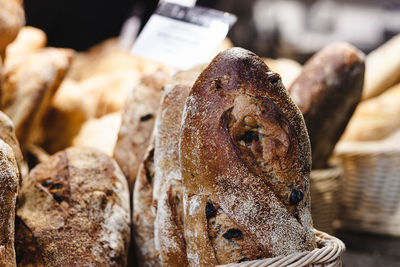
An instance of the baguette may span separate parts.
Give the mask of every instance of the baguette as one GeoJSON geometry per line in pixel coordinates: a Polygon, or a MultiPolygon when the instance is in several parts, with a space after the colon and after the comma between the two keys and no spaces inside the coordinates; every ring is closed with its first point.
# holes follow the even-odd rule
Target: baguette
{"type": "Polygon", "coordinates": [[[364,64],[364,55],[361,51],[347,43],[335,43],[326,47],[314,55],[305,65],[301,73],[288,90],[290,95],[302,112],[307,127],[312,149],[312,159],[313,169],[318,169],[327,167],[327,162],[332,153],[337,142],[341,136],[355,109],[360,100],[363,86],[365,65],[364,64]]]}
{"type": "Polygon", "coordinates": [[[209,266],[257,259],[313,250],[315,245],[310,208],[309,176],[311,167],[311,149],[303,117],[283,86],[279,75],[271,71],[259,57],[249,51],[239,48],[233,48],[219,54],[202,73],[195,83],[186,102],[182,123],[180,146],[180,162],[183,179],[183,198],[186,248],[189,266],[209,266]]]}
{"type": "Polygon", "coordinates": [[[366,58],[366,63],[365,82],[362,95],[362,99],[365,100],[371,98],[380,94],[386,90],[400,81],[400,34],[399,34],[390,40],[370,53],[366,58]]]}

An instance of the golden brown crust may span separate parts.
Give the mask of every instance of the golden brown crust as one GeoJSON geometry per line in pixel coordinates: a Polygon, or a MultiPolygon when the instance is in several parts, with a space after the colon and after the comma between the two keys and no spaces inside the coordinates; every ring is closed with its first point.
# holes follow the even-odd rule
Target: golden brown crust
{"type": "Polygon", "coordinates": [[[219,257],[210,240],[206,211],[207,203],[217,205],[242,234],[232,235],[232,231],[225,233],[225,239],[240,238],[255,244],[251,250],[239,246],[246,260],[279,255],[286,255],[294,252],[312,250],[315,245],[310,212],[309,183],[309,174],[311,166],[310,145],[304,121],[297,107],[290,99],[286,89],[282,86],[279,75],[270,71],[260,58],[250,52],[240,48],[234,48],[219,54],[201,74],[194,85],[186,103],[182,124],[180,150],[180,162],[183,176],[185,216],[185,234],[189,264],[195,266],[205,266],[239,261],[243,259],[231,254],[229,258],[219,257]]]}
{"type": "Polygon", "coordinates": [[[154,161],[156,166],[154,179],[153,202],[157,205],[155,223],[154,221],[155,246],[162,266],[187,266],[186,247],[184,236],[183,210],[182,179],[179,163],[179,144],[180,126],[185,102],[193,83],[184,83],[170,84],[165,86],[163,98],[161,102],[161,110],[156,122],[156,132],[154,161]]]}
{"type": "Polygon", "coordinates": [[[400,34],[397,35],[367,55],[366,59],[365,80],[364,87],[362,93],[362,100],[364,100],[377,96],[392,86],[400,82],[400,52],[400,34]]]}
{"type": "Polygon", "coordinates": [[[161,94],[161,90],[164,84],[170,79],[166,72],[160,72],[152,75],[146,76],[142,79],[142,82],[131,91],[128,97],[122,112],[122,121],[114,151],[114,156],[128,180],[132,193],[139,166],[141,164],[144,155],[149,144],[150,137],[154,127],[155,118],[160,104],[161,94]]]}
{"type": "Polygon", "coordinates": [[[400,97],[400,84],[397,84],[380,95],[361,102],[357,107],[346,129],[341,138],[342,141],[367,141],[380,140],[385,138],[397,131],[400,127],[400,107],[399,103],[400,97]]]}
{"type": "Polygon", "coordinates": [[[16,262],[14,246],[14,235],[15,229],[14,225],[15,217],[16,202],[19,184],[19,179],[20,175],[18,170],[18,166],[12,148],[2,140],[0,138],[0,215],[0,266],[10,267],[12,266],[16,266],[16,262]]]}
{"type": "Polygon", "coordinates": [[[28,178],[23,182],[18,201],[17,215],[20,221],[17,225],[23,227],[17,236],[16,249],[19,253],[18,266],[34,266],[43,264],[45,266],[71,266],[90,265],[125,266],[130,233],[130,223],[129,194],[126,181],[117,164],[105,154],[92,149],[70,148],[54,155],[46,162],[38,165],[32,170],[28,178]],[[32,250],[37,254],[34,258],[31,254],[32,250]]]}
{"type": "Polygon", "coordinates": [[[335,43],[328,46],[316,54],[305,64],[302,72],[299,77],[295,80],[289,89],[289,93],[294,101],[299,107],[304,117],[310,138],[312,150],[312,163],[314,169],[322,168],[326,167],[328,159],[331,155],[335,145],[342,134],[356,107],[360,100],[363,86],[364,76],[364,54],[356,48],[346,43],[335,43]]]}
{"type": "Polygon", "coordinates": [[[5,0],[0,0],[0,7],[1,5],[0,14],[0,57],[3,57],[6,46],[10,43],[17,37],[18,31],[22,28],[25,23],[25,17],[24,10],[21,4],[15,1],[5,0]]]}
{"type": "Polygon", "coordinates": [[[5,97],[2,100],[2,106],[4,111],[12,120],[15,126],[16,131],[16,135],[22,147],[26,144],[31,143],[37,143],[42,137],[42,131],[41,126],[43,118],[49,108],[52,98],[65,74],[69,66],[72,55],[72,50],[67,49],[45,48],[39,52],[29,55],[21,64],[5,67],[2,88],[5,97]]]}

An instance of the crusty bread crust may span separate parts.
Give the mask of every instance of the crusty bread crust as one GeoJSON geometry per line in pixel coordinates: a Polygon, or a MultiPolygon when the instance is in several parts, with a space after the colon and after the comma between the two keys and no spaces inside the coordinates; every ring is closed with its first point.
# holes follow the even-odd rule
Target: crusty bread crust
{"type": "Polygon", "coordinates": [[[155,170],[153,196],[156,207],[156,216],[154,225],[155,245],[162,266],[187,266],[186,247],[184,237],[183,208],[182,179],[179,162],[179,144],[180,128],[184,106],[193,82],[181,83],[166,85],[161,103],[161,111],[156,123],[155,153],[154,158],[156,168],[155,170]]]}
{"type": "Polygon", "coordinates": [[[16,252],[19,266],[126,266],[128,244],[130,237],[130,215],[129,194],[126,180],[115,161],[103,153],[92,149],[70,148],[54,155],[47,161],[36,166],[31,172],[28,178],[24,181],[18,198],[16,252]]]}
{"type": "Polygon", "coordinates": [[[301,73],[288,90],[294,102],[298,105],[304,117],[309,134],[312,150],[312,159],[313,169],[325,168],[335,146],[343,132],[355,109],[360,100],[363,86],[365,65],[364,64],[364,55],[361,51],[347,43],[334,43],[321,50],[310,59],[305,65],[301,73]]]}
{"type": "Polygon", "coordinates": [[[310,209],[309,184],[309,175],[311,167],[311,154],[310,143],[303,118],[297,106],[292,102],[277,73],[271,72],[261,59],[249,51],[239,48],[233,48],[219,54],[201,74],[194,85],[186,102],[181,131],[180,150],[180,161],[183,178],[185,233],[188,261],[191,266],[208,266],[287,254],[302,251],[312,250],[315,246],[310,209]],[[210,229],[211,219],[218,215],[218,211],[227,217],[221,220],[222,226],[227,225],[236,226],[223,234],[221,247],[217,247],[211,242],[210,229]],[[234,253],[219,257],[221,248],[234,246],[234,253]],[[246,247],[240,244],[253,244],[246,247]]]}
{"type": "Polygon", "coordinates": [[[163,86],[169,79],[168,73],[160,71],[161,72],[145,76],[142,80],[140,84],[135,87],[129,94],[122,112],[122,121],[118,136],[117,142],[114,149],[114,156],[128,180],[130,191],[132,193],[138,171],[149,143],[154,126],[156,115],[160,104],[161,94],[161,90],[163,86]]]}
{"type": "Polygon", "coordinates": [[[20,176],[16,159],[12,148],[2,140],[0,138],[0,266],[9,267],[16,266],[16,260],[14,246],[14,237],[15,227],[14,227],[16,203],[19,185],[19,178],[20,176]]]}
{"type": "Polygon", "coordinates": [[[135,247],[136,265],[140,267],[151,266],[161,266],[155,249],[154,238],[154,224],[155,216],[153,210],[153,193],[154,163],[154,133],[152,134],[149,146],[142,162],[139,167],[137,178],[135,181],[133,196],[133,211],[132,222],[133,238],[135,247]]]}

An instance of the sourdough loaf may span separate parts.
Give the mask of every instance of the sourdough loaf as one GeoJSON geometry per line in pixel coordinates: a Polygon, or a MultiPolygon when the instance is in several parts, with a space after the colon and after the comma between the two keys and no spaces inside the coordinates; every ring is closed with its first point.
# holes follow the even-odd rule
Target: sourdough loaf
{"type": "Polygon", "coordinates": [[[69,148],[54,155],[47,161],[36,166],[31,172],[28,178],[24,180],[18,199],[16,230],[16,249],[18,266],[126,266],[127,249],[130,237],[130,214],[129,193],[126,180],[115,161],[103,153],[93,149],[69,148]]]}
{"type": "Polygon", "coordinates": [[[219,54],[202,73],[195,83],[186,102],[181,131],[180,150],[180,162],[183,180],[184,227],[188,262],[192,266],[209,266],[288,254],[315,249],[315,245],[310,208],[309,185],[309,175],[311,167],[311,149],[303,117],[283,86],[279,75],[271,71],[258,56],[242,48],[233,48],[219,54]]]}
{"type": "Polygon", "coordinates": [[[346,43],[335,43],[326,47],[317,53],[305,64],[301,73],[297,79],[293,82],[288,91],[293,100],[299,107],[304,117],[310,139],[312,150],[312,159],[313,169],[325,168],[329,159],[337,142],[341,136],[357,105],[360,101],[364,78],[364,54],[356,48],[346,43]]]}
{"type": "Polygon", "coordinates": [[[155,151],[154,155],[155,169],[154,178],[153,201],[155,208],[154,235],[156,251],[162,266],[187,266],[186,247],[184,236],[182,177],[179,162],[179,144],[180,126],[185,103],[193,82],[182,83],[172,84],[165,86],[163,97],[161,103],[161,111],[159,116],[156,121],[155,151]]]}

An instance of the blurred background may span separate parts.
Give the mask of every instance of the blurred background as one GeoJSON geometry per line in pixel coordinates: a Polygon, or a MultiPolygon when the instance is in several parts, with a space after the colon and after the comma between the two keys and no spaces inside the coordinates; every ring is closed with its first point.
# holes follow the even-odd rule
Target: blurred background
{"type": "MultiPolygon", "coordinates": [[[[197,5],[210,7],[229,12],[238,16],[238,21],[228,34],[234,45],[249,49],[262,56],[275,58],[286,57],[295,59],[302,63],[315,52],[334,40],[342,40],[350,43],[367,53],[400,32],[400,0],[278,0],[198,0],[197,5]]],[[[133,16],[139,19],[142,28],[158,4],[156,0],[86,0],[82,1],[74,0],[63,1],[41,0],[25,0],[25,9],[28,25],[40,28],[47,33],[49,46],[73,48],[82,51],[103,40],[120,34],[124,21],[133,16]]]]}

